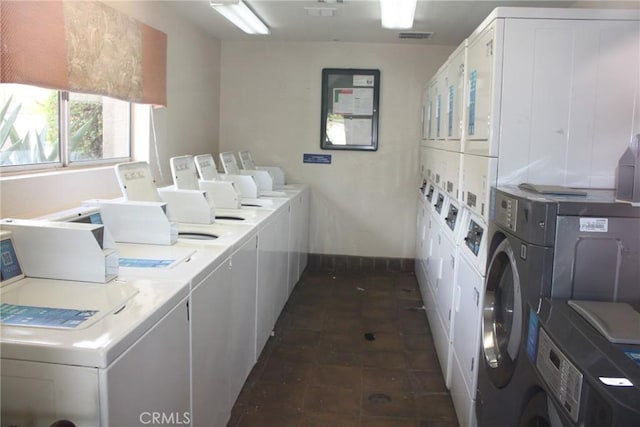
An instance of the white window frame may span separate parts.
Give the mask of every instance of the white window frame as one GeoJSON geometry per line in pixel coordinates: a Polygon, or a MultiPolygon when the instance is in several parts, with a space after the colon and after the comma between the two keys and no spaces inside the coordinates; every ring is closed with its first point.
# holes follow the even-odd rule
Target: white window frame
{"type": "Polygon", "coordinates": [[[58,138],[60,157],[59,161],[47,163],[42,163],[18,165],[12,165],[0,166],[0,176],[23,174],[23,173],[46,172],[58,170],[66,170],[96,167],[102,167],[132,160],[134,151],[134,108],[135,104],[129,102],[129,127],[128,131],[129,151],[129,156],[104,159],[77,161],[70,161],[69,141],[70,108],[69,95],[70,91],[66,91],[58,90],[58,107],[59,133],[58,138]]]}

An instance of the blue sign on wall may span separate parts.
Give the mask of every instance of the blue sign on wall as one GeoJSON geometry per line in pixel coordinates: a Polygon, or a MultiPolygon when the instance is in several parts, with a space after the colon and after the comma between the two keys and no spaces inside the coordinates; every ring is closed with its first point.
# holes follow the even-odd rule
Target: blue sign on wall
{"type": "Polygon", "coordinates": [[[332,160],[330,154],[314,154],[304,153],[303,156],[303,163],[327,164],[331,164],[332,160]]]}

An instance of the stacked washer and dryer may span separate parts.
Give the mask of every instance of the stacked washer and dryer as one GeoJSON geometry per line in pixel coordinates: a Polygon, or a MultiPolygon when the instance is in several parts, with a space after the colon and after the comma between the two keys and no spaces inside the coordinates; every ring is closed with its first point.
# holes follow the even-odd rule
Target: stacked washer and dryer
{"type": "Polygon", "coordinates": [[[481,366],[478,383],[477,410],[483,425],[547,425],[552,426],[603,425],[637,425],[640,420],[640,371],[637,364],[640,340],[640,314],[626,303],[640,304],[640,267],[638,263],[640,252],[640,208],[616,201],[612,190],[567,190],[562,196],[556,187],[548,194],[511,187],[499,187],[494,190],[495,203],[490,226],[490,255],[483,308],[481,366]],[[606,334],[613,338],[614,343],[607,340],[606,334]]]}
{"type": "MultiPolygon", "coordinates": [[[[450,57],[424,88],[420,156],[423,190],[419,195],[416,272],[443,372],[461,425],[489,425],[494,412],[484,401],[476,416],[476,393],[479,371],[486,369],[479,357],[482,308],[485,304],[485,276],[489,258],[491,194],[492,186],[526,183],[592,188],[614,188],[617,162],[640,123],[637,106],[640,100],[640,11],[524,8],[498,8],[492,12],[450,57]],[[459,204],[460,228],[453,257],[446,258],[441,244],[448,204],[447,197],[459,204]],[[434,206],[440,193],[445,199],[444,215],[435,215],[434,206]],[[452,299],[437,298],[439,288],[453,290],[452,299]]],[[[522,369],[515,363],[516,377],[495,379],[508,398],[494,408],[498,413],[509,412],[509,402],[518,400],[519,387],[513,384],[536,377],[535,371],[522,369]]]]}

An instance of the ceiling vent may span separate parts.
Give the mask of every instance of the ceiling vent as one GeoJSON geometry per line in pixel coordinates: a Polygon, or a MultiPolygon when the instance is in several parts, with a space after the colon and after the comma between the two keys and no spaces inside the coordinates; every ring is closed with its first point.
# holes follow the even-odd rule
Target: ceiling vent
{"type": "Polygon", "coordinates": [[[434,32],[403,32],[399,33],[399,39],[405,39],[424,40],[429,39],[433,36],[434,32]]]}

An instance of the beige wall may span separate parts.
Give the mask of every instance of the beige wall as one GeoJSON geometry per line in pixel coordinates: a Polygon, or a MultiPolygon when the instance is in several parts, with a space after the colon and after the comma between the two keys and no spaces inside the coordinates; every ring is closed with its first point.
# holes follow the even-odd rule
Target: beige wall
{"type": "MultiPolygon", "coordinates": [[[[150,134],[149,139],[138,142],[146,145],[150,148],[136,151],[148,152],[155,176],[159,184],[170,183],[169,158],[176,155],[218,151],[217,141],[219,117],[219,102],[220,43],[177,16],[164,2],[139,1],[131,2],[114,1],[107,4],[168,34],[168,56],[167,73],[168,107],[153,110],[157,148],[154,144],[153,132],[142,132],[150,134]],[[156,151],[161,159],[156,159],[156,151]],[[158,163],[162,170],[157,170],[158,163]]],[[[28,218],[77,206],[82,200],[99,197],[104,198],[116,197],[120,194],[112,167],[58,173],[0,178],[0,217],[17,217],[28,218]]]]}
{"type": "Polygon", "coordinates": [[[421,88],[456,47],[450,46],[328,43],[228,42],[223,42],[221,58],[220,135],[220,151],[251,150],[256,164],[283,166],[290,182],[305,182],[311,185],[311,206],[310,249],[313,253],[410,258],[414,257],[416,205],[418,182],[418,144],[420,136],[420,116],[421,88]],[[320,150],[321,72],[323,68],[372,68],[381,70],[379,147],[377,152],[364,152],[320,150]],[[303,153],[332,154],[332,165],[303,164],[303,153]]]}

